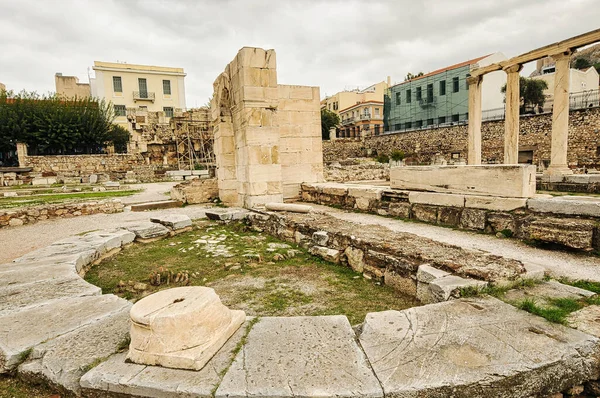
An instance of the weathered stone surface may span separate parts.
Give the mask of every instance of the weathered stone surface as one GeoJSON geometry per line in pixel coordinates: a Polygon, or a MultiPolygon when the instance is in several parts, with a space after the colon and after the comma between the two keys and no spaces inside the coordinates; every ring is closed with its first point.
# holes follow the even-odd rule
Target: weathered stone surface
{"type": "Polygon", "coordinates": [[[67,278],[77,274],[75,264],[68,262],[42,261],[36,262],[25,262],[11,263],[0,265],[0,288],[15,285],[34,283],[31,281],[41,282],[47,280],[67,278]]]}
{"type": "Polygon", "coordinates": [[[369,366],[363,352],[355,341],[355,334],[345,316],[324,316],[320,317],[262,317],[249,333],[246,344],[238,354],[215,394],[216,398],[253,396],[260,397],[314,397],[318,396],[353,397],[359,396],[370,397],[381,397],[382,393],[380,385],[369,366]]]}
{"type": "Polygon", "coordinates": [[[511,302],[518,302],[532,297],[539,304],[544,305],[548,299],[557,299],[564,298],[575,299],[577,300],[589,297],[593,297],[595,293],[569,285],[563,284],[554,280],[550,280],[525,289],[515,289],[511,290],[505,294],[504,299],[511,302]]]}
{"type": "Polygon", "coordinates": [[[440,207],[438,210],[438,218],[437,220],[438,224],[454,226],[458,226],[460,224],[461,216],[464,208],[446,207],[440,207]]]}
{"type": "Polygon", "coordinates": [[[416,166],[392,167],[390,173],[391,188],[423,190],[436,192],[465,194],[529,198],[535,194],[536,184],[535,174],[536,170],[535,166],[527,165],[470,165],[466,166],[416,166]]]}
{"type": "Polygon", "coordinates": [[[591,216],[596,217],[600,217],[600,200],[596,198],[575,197],[571,198],[565,197],[556,197],[551,199],[537,198],[532,198],[527,201],[527,206],[530,210],[538,212],[561,214],[591,216]]]}
{"type": "Polygon", "coordinates": [[[103,295],[72,298],[68,298],[46,305],[28,309],[15,313],[10,313],[0,317],[0,374],[13,370],[24,358],[20,356],[31,348],[41,343],[52,339],[88,324],[92,323],[101,318],[121,311],[130,305],[127,301],[112,295],[103,295]]]}
{"type": "Polygon", "coordinates": [[[191,204],[208,203],[219,197],[217,178],[199,179],[196,178],[190,181],[186,181],[173,187],[170,192],[172,199],[181,202],[191,204]]]}
{"type": "Polygon", "coordinates": [[[157,365],[171,368],[200,370],[235,332],[245,320],[245,312],[237,310],[230,310],[222,304],[219,298],[212,288],[198,286],[173,288],[157,292],[138,301],[131,309],[131,342],[128,357],[132,362],[145,365],[157,365]]]}
{"type": "Polygon", "coordinates": [[[480,288],[487,286],[487,282],[471,279],[462,278],[455,275],[449,275],[434,280],[429,283],[429,288],[432,295],[436,302],[446,301],[452,298],[456,298],[460,297],[460,289],[469,287],[480,288]]]}
{"type": "Polygon", "coordinates": [[[327,246],[329,241],[329,234],[325,231],[317,231],[312,234],[312,240],[316,245],[323,246],[327,246]]]}
{"type": "Polygon", "coordinates": [[[600,351],[597,339],[575,330],[551,324],[541,318],[531,315],[493,298],[456,300],[399,311],[387,311],[368,314],[360,337],[360,342],[383,387],[386,397],[425,397],[439,398],[452,396],[471,397],[500,396],[510,398],[545,395],[563,390],[584,380],[594,379],[598,375],[597,356],[600,351]]]}
{"type": "Polygon", "coordinates": [[[31,353],[28,361],[19,366],[19,374],[26,379],[41,382],[46,382],[78,395],[80,391],[80,379],[88,367],[114,354],[127,339],[129,334],[129,305],[119,311],[93,323],[61,336],[35,347],[31,353]]]}
{"type": "Polygon", "coordinates": [[[161,209],[166,209],[171,208],[180,207],[184,204],[182,202],[175,200],[165,200],[163,201],[151,202],[131,205],[131,211],[135,212],[139,212],[143,211],[161,209]]]}
{"type": "Polygon", "coordinates": [[[489,210],[502,211],[511,211],[520,208],[525,208],[528,200],[524,198],[507,198],[501,197],[479,196],[465,195],[465,207],[489,210]]]}
{"type": "Polygon", "coordinates": [[[158,223],[165,226],[175,230],[186,228],[192,226],[192,222],[189,216],[185,215],[177,214],[166,214],[162,215],[156,216],[150,219],[151,222],[158,223]]]}
{"type": "Polygon", "coordinates": [[[587,220],[571,219],[545,218],[533,221],[529,224],[528,231],[529,239],[539,240],[540,241],[560,244],[577,249],[591,250],[593,247],[593,237],[595,222],[587,220]]]}
{"type": "Polygon", "coordinates": [[[137,396],[159,397],[172,396],[188,396],[210,398],[215,388],[221,380],[223,371],[227,369],[232,360],[234,350],[246,333],[247,322],[233,335],[201,371],[173,369],[156,366],[148,366],[125,362],[126,358],[125,353],[112,356],[105,362],[92,369],[81,378],[81,385],[86,397],[102,397],[112,394],[123,394],[137,396]]]}
{"type": "Polygon", "coordinates": [[[364,260],[364,251],[360,249],[352,247],[353,246],[349,246],[345,249],[344,253],[346,256],[348,263],[352,269],[356,272],[362,273],[365,265],[364,260]]]}
{"type": "Polygon", "coordinates": [[[417,281],[415,275],[405,274],[400,274],[393,270],[385,269],[383,276],[384,284],[391,287],[396,291],[412,296],[416,296],[417,292],[417,281]]]}
{"type": "MultiPolygon", "coordinates": [[[[36,282],[19,285],[11,285],[6,287],[0,288],[0,302],[3,304],[0,307],[0,316],[19,311],[33,306],[44,305],[69,297],[77,297],[99,295],[102,293],[101,289],[83,280],[76,274],[73,271],[69,276],[61,278],[47,279],[36,282]]],[[[37,280],[33,278],[30,280],[37,280]]]]}
{"type": "Polygon", "coordinates": [[[465,208],[462,212],[461,216],[460,225],[463,228],[474,230],[483,230],[485,227],[486,213],[484,210],[472,209],[465,208]]]}
{"type": "Polygon", "coordinates": [[[437,212],[438,208],[434,206],[418,204],[412,205],[412,216],[416,219],[420,221],[431,223],[435,223],[437,220],[437,212]]]}
{"type": "Polygon", "coordinates": [[[600,306],[596,305],[592,305],[572,313],[566,318],[570,326],[590,335],[600,338],[600,306]]]}
{"type": "Polygon", "coordinates": [[[136,237],[136,240],[146,241],[149,240],[158,239],[165,236],[169,235],[169,229],[164,226],[163,225],[151,222],[145,222],[137,224],[124,227],[129,231],[134,233],[136,237]]]}
{"type": "Polygon", "coordinates": [[[213,220],[221,221],[240,220],[244,219],[249,213],[247,210],[239,209],[223,209],[215,208],[206,211],[205,213],[208,219],[213,220]]]}
{"type": "Polygon", "coordinates": [[[335,263],[339,263],[340,257],[340,251],[326,247],[320,246],[315,245],[315,246],[310,247],[309,252],[313,255],[318,256],[329,262],[335,263]]]}
{"type": "Polygon", "coordinates": [[[388,211],[391,216],[398,217],[406,219],[409,219],[411,215],[411,205],[408,203],[396,202],[392,202],[394,203],[390,203],[388,211]]]}
{"type": "Polygon", "coordinates": [[[465,196],[458,194],[435,193],[429,192],[422,192],[414,191],[409,193],[409,199],[410,203],[415,204],[422,204],[439,206],[464,207],[465,201],[465,196]]]}
{"type": "Polygon", "coordinates": [[[436,268],[431,266],[427,264],[423,264],[418,267],[417,276],[417,281],[424,283],[430,283],[436,279],[444,277],[450,275],[450,273],[436,268]]]}
{"type": "Polygon", "coordinates": [[[508,213],[489,213],[487,216],[487,221],[491,228],[494,233],[509,230],[514,233],[516,232],[516,226],[515,219],[513,215],[508,213]]]}
{"type": "Polygon", "coordinates": [[[265,206],[266,210],[273,211],[282,211],[302,213],[308,213],[312,210],[312,206],[298,204],[288,203],[266,203],[265,206]]]}

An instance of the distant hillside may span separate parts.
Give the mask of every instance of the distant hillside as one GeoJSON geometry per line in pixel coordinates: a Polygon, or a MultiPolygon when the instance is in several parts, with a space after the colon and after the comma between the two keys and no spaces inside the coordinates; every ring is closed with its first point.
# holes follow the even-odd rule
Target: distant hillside
{"type": "Polygon", "coordinates": [[[583,58],[588,60],[591,64],[595,66],[600,63],[600,43],[592,46],[588,48],[578,51],[573,55],[572,60],[573,64],[578,58],[583,58]]]}
{"type": "MultiPolygon", "coordinates": [[[[583,69],[588,66],[594,66],[600,74],[600,43],[578,51],[572,56],[571,63],[571,68],[583,69]]],[[[554,61],[549,57],[537,61],[536,69],[530,75],[530,77],[536,76],[541,74],[541,69],[546,66],[554,65],[554,61]]]]}

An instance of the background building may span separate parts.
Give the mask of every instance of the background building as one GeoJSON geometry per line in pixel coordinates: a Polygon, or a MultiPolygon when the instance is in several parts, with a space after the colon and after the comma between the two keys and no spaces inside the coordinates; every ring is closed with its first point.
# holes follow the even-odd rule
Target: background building
{"type": "Polygon", "coordinates": [[[357,138],[372,135],[378,135],[383,133],[383,101],[366,101],[354,105],[340,111],[340,115],[341,125],[338,132],[338,138],[357,138]]]}
{"type": "MultiPolygon", "coordinates": [[[[570,109],[599,105],[599,75],[597,71],[594,67],[589,67],[581,70],[571,68],[569,72],[570,84],[569,82],[570,100],[570,109]],[[576,103],[581,102],[581,104],[576,103]]],[[[542,66],[538,75],[532,76],[533,79],[546,81],[548,88],[543,91],[546,98],[543,108],[543,112],[548,112],[552,109],[554,92],[555,68],[554,62],[542,66]]]]}
{"type": "Polygon", "coordinates": [[[0,83],[0,91],[6,90],[6,86],[2,83],[0,83]]]}
{"type": "Polygon", "coordinates": [[[382,101],[386,90],[390,84],[390,77],[388,76],[386,81],[379,82],[363,89],[348,90],[339,92],[331,96],[328,96],[321,101],[321,107],[329,110],[339,115],[341,110],[345,110],[353,105],[370,101],[382,101]]]}
{"type": "Polygon", "coordinates": [[[65,98],[74,98],[72,97],[84,98],[89,97],[91,94],[90,84],[84,83],[79,83],[79,79],[74,76],[63,76],[62,73],[55,73],[55,81],[56,93],[61,96],[65,98]]]}
{"type": "Polygon", "coordinates": [[[92,96],[102,98],[113,103],[117,116],[116,123],[127,127],[127,109],[135,108],[144,111],[164,111],[167,118],[172,117],[176,109],[185,109],[186,105],[185,100],[184,72],[183,68],[175,68],[94,61],[95,78],[90,79],[91,91],[92,96]]]}
{"type": "MultiPolygon", "coordinates": [[[[384,100],[384,117],[385,131],[396,131],[466,122],[468,117],[468,86],[466,79],[472,69],[476,67],[481,67],[507,59],[502,53],[496,53],[467,61],[434,71],[388,88],[384,100]]],[[[487,74],[482,84],[482,109],[484,115],[495,112],[504,114],[504,96],[501,92],[501,88],[506,82],[506,73],[502,71],[487,74]]]]}

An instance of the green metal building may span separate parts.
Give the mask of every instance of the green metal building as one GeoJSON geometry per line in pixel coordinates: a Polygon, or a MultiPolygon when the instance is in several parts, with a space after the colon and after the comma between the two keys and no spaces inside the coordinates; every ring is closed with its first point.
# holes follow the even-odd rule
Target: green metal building
{"type": "Polygon", "coordinates": [[[384,131],[391,132],[416,129],[420,128],[461,123],[465,123],[468,118],[468,86],[466,79],[469,74],[472,64],[486,57],[481,57],[441,69],[396,85],[389,87],[384,96],[384,131]]]}

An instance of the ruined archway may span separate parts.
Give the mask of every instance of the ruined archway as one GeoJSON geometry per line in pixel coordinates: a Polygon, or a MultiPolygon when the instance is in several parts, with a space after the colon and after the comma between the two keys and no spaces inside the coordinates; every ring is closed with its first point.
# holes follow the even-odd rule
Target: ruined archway
{"type": "Polygon", "coordinates": [[[319,87],[283,85],[277,83],[275,51],[249,47],[243,47],[214,82],[214,91],[211,109],[215,135],[215,150],[220,198],[226,204],[251,208],[270,202],[278,202],[299,197],[301,182],[318,182],[323,180],[322,148],[320,118],[319,87]]]}

